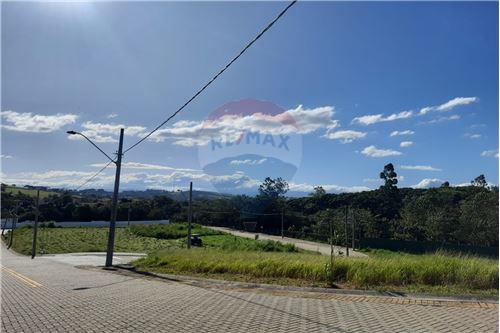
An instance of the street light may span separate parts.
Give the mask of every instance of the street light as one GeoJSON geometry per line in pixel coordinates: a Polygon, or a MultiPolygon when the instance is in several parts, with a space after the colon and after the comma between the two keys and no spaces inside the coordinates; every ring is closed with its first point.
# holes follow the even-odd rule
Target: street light
{"type": "Polygon", "coordinates": [[[70,135],[79,135],[83,137],[91,144],[103,154],[111,161],[116,164],[116,162],[99,147],[85,135],[79,132],[73,131],[67,131],[66,133],[70,135]]]}
{"type": "Polygon", "coordinates": [[[74,131],[67,131],[66,133],[70,135],[79,135],[83,137],[97,149],[103,154],[112,162],[116,165],[116,170],[114,188],[110,220],[110,224],[108,236],[108,240],[106,256],[106,261],[105,266],[108,267],[112,266],[114,246],[115,231],[116,223],[118,196],[120,177],[122,156],[123,154],[123,139],[124,131],[123,127],[120,131],[119,147],[118,148],[116,161],[114,160],[108,155],[99,147],[95,143],[82,133],[74,131]]]}

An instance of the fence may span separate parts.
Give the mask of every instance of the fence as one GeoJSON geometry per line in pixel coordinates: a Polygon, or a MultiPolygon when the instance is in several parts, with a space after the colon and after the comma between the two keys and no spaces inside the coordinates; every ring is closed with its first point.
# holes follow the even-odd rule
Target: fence
{"type": "MultiPolygon", "coordinates": [[[[57,227],[71,228],[72,227],[109,227],[109,221],[90,221],[86,222],[76,221],[68,221],[66,222],[54,222],[54,226],[57,227]]],[[[130,225],[148,225],[165,224],[169,224],[169,220],[149,220],[147,221],[130,221],[130,225]]],[[[10,221],[2,219],[1,224],[3,229],[11,229],[12,225],[10,221]]],[[[17,222],[16,229],[27,225],[31,226],[35,223],[32,221],[25,221],[21,222],[17,222]]],[[[129,221],[116,221],[116,227],[125,227],[129,225],[129,221]]],[[[40,224],[44,223],[46,224],[49,222],[41,222],[40,224]]]]}

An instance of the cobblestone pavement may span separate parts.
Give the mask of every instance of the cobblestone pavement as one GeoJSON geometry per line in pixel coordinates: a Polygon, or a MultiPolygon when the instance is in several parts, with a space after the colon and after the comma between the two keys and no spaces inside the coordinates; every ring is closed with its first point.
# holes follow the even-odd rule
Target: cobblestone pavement
{"type": "Polygon", "coordinates": [[[308,297],[306,293],[268,292],[248,290],[210,288],[191,285],[183,282],[154,279],[136,275],[124,275],[97,269],[81,269],[66,263],[43,257],[32,260],[27,257],[14,254],[2,248],[1,305],[2,331],[7,332],[243,332],[474,332],[498,332],[498,304],[491,307],[478,307],[442,306],[438,304],[399,304],[362,296],[308,297]]]}

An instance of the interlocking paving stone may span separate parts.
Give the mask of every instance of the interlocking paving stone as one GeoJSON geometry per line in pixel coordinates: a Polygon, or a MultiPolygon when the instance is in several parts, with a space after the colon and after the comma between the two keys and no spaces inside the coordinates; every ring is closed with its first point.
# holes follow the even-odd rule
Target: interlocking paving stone
{"type": "Polygon", "coordinates": [[[21,279],[2,270],[1,283],[2,331],[7,332],[243,332],[438,332],[498,332],[498,304],[475,307],[445,304],[431,303],[425,305],[412,301],[407,302],[396,298],[321,294],[278,292],[216,288],[206,288],[178,282],[117,274],[100,270],[85,270],[41,257],[34,260],[14,254],[2,248],[2,265],[40,283],[41,287],[33,287],[21,279]]]}

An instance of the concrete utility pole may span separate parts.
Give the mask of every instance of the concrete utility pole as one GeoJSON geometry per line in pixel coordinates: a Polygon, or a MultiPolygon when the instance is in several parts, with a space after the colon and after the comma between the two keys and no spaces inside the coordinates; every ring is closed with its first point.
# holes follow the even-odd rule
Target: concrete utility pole
{"type": "Polygon", "coordinates": [[[352,211],[351,213],[352,221],[352,249],[354,252],[355,246],[355,229],[356,215],[356,211],[354,211],[354,215],[352,211]]]}
{"type": "Polygon", "coordinates": [[[190,249],[191,247],[191,237],[192,225],[191,227],[192,219],[192,182],[190,182],[189,200],[188,217],[188,229],[187,248],[190,249]]]}
{"type": "Polygon", "coordinates": [[[116,223],[117,209],[118,201],[118,197],[120,178],[121,167],[123,144],[123,139],[124,131],[123,127],[120,131],[119,147],[118,148],[116,164],[116,172],[115,177],[114,190],[112,202],[110,222],[110,226],[109,231],[105,266],[108,267],[112,266],[113,260],[114,243],[116,223]]]}
{"type": "Polygon", "coordinates": [[[345,209],[345,240],[346,252],[346,256],[349,256],[349,252],[348,229],[348,206],[346,206],[345,209]]]}
{"type": "Polygon", "coordinates": [[[11,227],[9,243],[7,249],[10,249],[13,243],[13,241],[14,231],[17,225],[18,215],[18,211],[20,203],[19,200],[16,204],[15,212],[13,215],[13,217],[11,223],[11,227]]]}
{"type": "Polygon", "coordinates": [[[281,214],[281,237],[284,238],[284,209],[282,209],[281,214]]]}
{"type": "Polygon", "coordinates": [[[36,205],[35,218],[33,230],[33,237],[32,246],[31,259],[34,259],[35,255],[36,257],[37,237],[38,224],[39,216],[39,208],[40,192],[41,191],[37,190],[36,205]]]}
{"type": "MultiPolygon", "coordinates": [[[[334,254],[334,247],[333,240],[334,236],[333,225],[333,220],[329,213],[327,217],[329,222],[329,233],[330,253],[330,282],[333,286],[334,278],[333,274],[334,254]]],[[[328,211],[329,212],[329,208],[328,211]]]]}
{"type": "Polygon", "coordinates": [[[128,209],[127,225],[129,228],[130,226],[130,222],[131,206],[131,202],[129,202],[128,209]]]}

